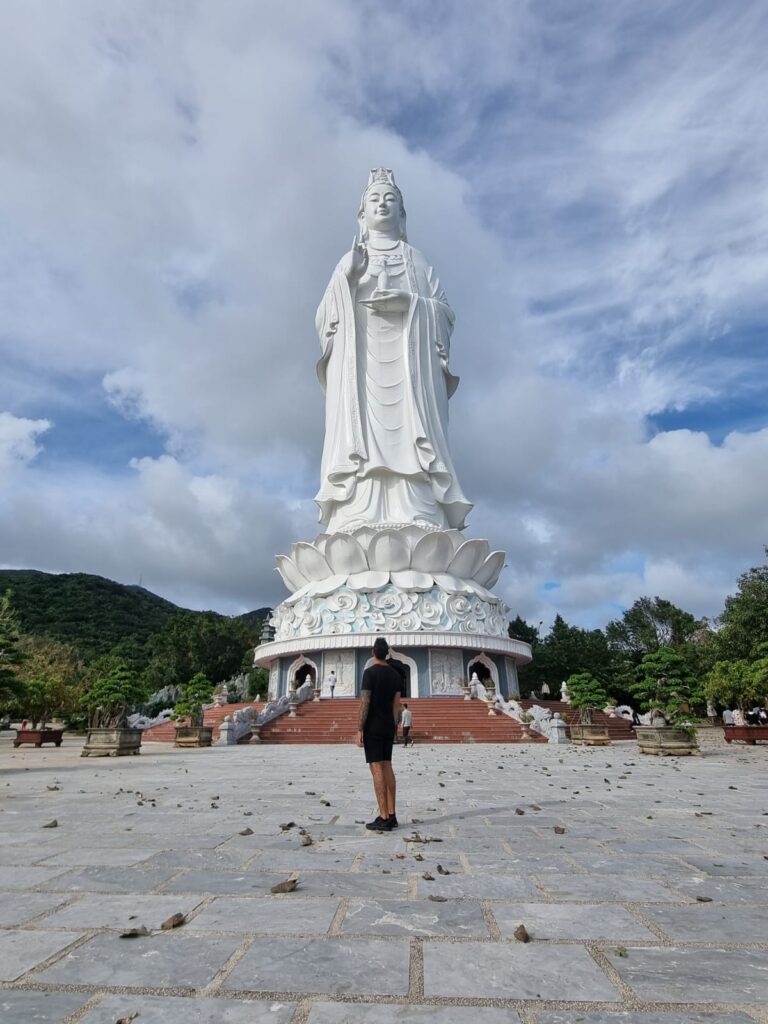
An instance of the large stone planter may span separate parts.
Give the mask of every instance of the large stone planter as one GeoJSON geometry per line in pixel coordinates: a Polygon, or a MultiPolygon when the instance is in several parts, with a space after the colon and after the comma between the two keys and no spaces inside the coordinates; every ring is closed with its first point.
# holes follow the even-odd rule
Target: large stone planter
{"type": "Polygon", "coordinates": [[[176,726],[174,746],[187,748],[210,747],[212,743],[213,727],[176,726]]]}
{"type": "Polygon", "coordinates": [[[63,729],[54,729],[45,728],[41,729],[20,729],[16,730],[16,737],[13,742],[14,749],[23,744],[31,744],[39,748],[45,743],[54,743],[56,747],[60,747],[62,742],[63,729]]]}
{"type": "Polygon", "coordinates": [[[733,740],[742,741],[750,745],[755,745],[758,740],[768,741],[768,725],[746,725],[742,726],[724,726],[723,728],[725,741],[730,744],[733,740]]]}
{"type": "Polygon", "coordinates": [[[594,724],[572,724],[570,727],[570,733],[571,741],[577,745],[609,745],[611,742],[607,726],[594,724]]]}
{"type": "Polygon", "coordinates": [[[700,754],[696,733],[670,726],[636,726],[636,733],[639,749],[642,754],[650,754],[660,756],[687,756],[700,754]]]}
{"type": "Polygon", "coordinates": [[[141,745],[142,733],[141,729],[112,729],[100,728],[98,729],[90,729],[81,756],[91,756],[95,757],[133,755],[139,754],[141,745]]]}

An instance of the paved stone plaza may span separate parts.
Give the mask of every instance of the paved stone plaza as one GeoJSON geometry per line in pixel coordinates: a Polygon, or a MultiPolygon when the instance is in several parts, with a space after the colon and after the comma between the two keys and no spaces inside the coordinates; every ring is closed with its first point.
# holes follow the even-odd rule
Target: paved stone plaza
{"type": "Polygon", "coordinates": [[[530,745],[395,748],[401,828],[388,836],[367,833],[362,825],[375,811],[362,752],[352,747],[248,747],[180,752],[154,744],[134,759],[82,761],[75,740],[56,750],[13,749],[0,740],[0,1021],[168,1024],[465,1024],[607,1024],[768,1021],[768,749],[707,747],[703,757],[673,760],[640,757],[633,742],[595,750],[530,745]],[[298,877],[296,892],[270,896],[271,886],[298,877]],[[187,916],[184,925],[164,932],[159,926],[176,912],[187,916]],[[148,929],[146,936],[120,937],[127,929],[148,929]],[[514,938],[523,923],[532,941],[514,938]],[[301,828],[313,841],[302,846],[301,828]]]}

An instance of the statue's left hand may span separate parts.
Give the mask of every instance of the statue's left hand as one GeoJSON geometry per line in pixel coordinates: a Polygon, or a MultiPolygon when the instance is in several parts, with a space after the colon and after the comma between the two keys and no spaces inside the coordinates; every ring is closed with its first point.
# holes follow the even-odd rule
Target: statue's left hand
{"type": "Polygon", "coordinates": [[[375,312],[382,313],[404,312],[409,309],[411,298],[410,293],[402,290],[389,289],[385,290],[377,289],[371,295],[369,299],[360,301],[375,312]]]}

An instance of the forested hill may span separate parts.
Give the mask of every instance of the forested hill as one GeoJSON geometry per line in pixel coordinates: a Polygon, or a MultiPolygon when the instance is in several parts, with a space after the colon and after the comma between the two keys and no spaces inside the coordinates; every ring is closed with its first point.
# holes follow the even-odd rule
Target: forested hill
{"type": "MultiPolygon", "coordinates": [[[[109,651],[121,642],[130,641],[143,645],[151,635],[158,632],[171,617],[186,610],[138,586],[121,584],[99,576],[80,573],[56,575],[34,570],[0,570],[0,595],[9,589],[13,592],[13,606],[18,615],[23,632],[36,636],[51,638],[77,647],[84,655],[97,655],[109,651]]],[[[243,616],[250,624],[254,618],[263,619],[269,609],[260,609],[243,616]]],[[[190,616],[201,614],[189,611],[190,616]]]]}

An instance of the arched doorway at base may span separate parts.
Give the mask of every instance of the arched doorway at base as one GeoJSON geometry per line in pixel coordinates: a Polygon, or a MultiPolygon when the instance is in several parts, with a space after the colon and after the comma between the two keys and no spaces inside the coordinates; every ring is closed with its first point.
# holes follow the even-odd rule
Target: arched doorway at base
{"type": "MultiPolygon", "coordinates": [[[[390,657],[392,661],[398,663],[396,667],[401,671],[404,679],[403,694],[403,698],[408,699],[417,698],[419,695],[418,676],[418,670],[415,660],[390,648],[390,657]]],[[[364,669],[373,664],[373,658],[369,658],[364,667],[364,669]]]]}

